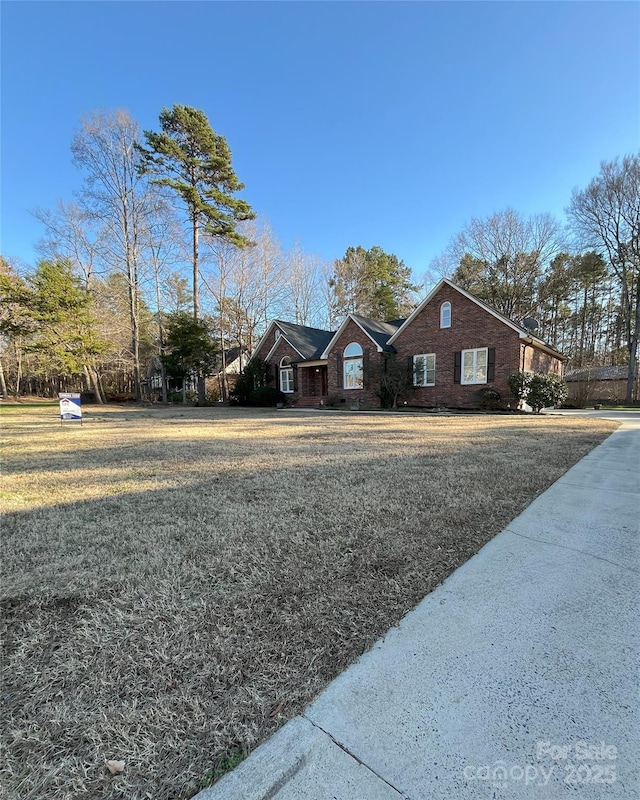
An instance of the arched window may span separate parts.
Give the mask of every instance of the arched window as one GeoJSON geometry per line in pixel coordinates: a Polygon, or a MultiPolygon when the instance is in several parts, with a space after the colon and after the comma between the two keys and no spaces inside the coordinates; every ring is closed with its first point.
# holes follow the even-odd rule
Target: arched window
{"type": "Polygon", "coordinates": [[[291,365],[291,357],[286,356],[281,359],[279,367],[279,376],[280,390],[284,393],[293,393],[294,389],[293,368],[291,365]]]}
{"type": "Polygon", "coordinates": [[[345,348],[344,355],[345,358],[351,357],[362,356],[363,354],[363,350],[361,346],[356,342],[352,342],[345,348]]]}
{"type": "Polygon", "coordinates": [[[356,342],[352,342],[345,348],[343,356],[343,383],[344,389],[359,389],[363,388],[363,348],[356,342]]]}
{"type": "Polygon", "coordinates": [[[441,303],[440,310],[440,328],[447,328],[451,327],[451,303],[448,301],[441,303]]]}

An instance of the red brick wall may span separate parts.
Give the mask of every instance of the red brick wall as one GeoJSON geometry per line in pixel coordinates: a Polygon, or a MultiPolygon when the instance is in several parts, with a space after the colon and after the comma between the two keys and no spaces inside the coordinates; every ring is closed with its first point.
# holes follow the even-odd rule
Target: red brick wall
{"type": "MultiPolygon", "coordinates": [[[[257,357],[264,360],[269,352],[273,346],[275,342],[275,327],[270,333],[268,337],[263,341],[258,349],[253,353],[252,357],[257,357]]],[[[299,358],[298,353],[295,357],[299,358]]]]}
{"type": "Polygon", "coordinates": [[[541,373],[549,373],[562,374],[562,361],[547,353],[530,345],[524,344],[522,346],[523,354],[520,363],[525,365],[520,369],[541,373]]]}
{"type": "MultiPolygon", "coordinates": [[[[288,403],[296,403],[303,398],[312,398],[311,405],[318,404],[322,396],[322,381],[321,374],[316,372],[315,368],[296,368],[294,364],[294,373],[297,390],[292,393],[285,393],[288,403]]],[[[275,348],[268,361],[270,366],[269,373],[272,379],[271,384],[280,389],[279,378],[277,383],[272,383],[275,375],[275,365],[279,365],[282,358],[289,355],[293,363],[300,360],[300,354],[288,344],[284,337],[280,337],[278,344],[275,348]]],[[[264,360],[275,343],[275,333],[268,338],[253,355],[264,360]]]]}
{"type": "MultiPolygon", "coordinates": [[[[275,365],[278,365],[283,357],[288,356],[294,362],[300,359],[299,353],[281,336],[278,344],[269,359],[268,363],[270,364],[269,375],[275,377],[275,365]]],[[[263,359],[269,352],[266,346],[260,348],[256,355],[263,359]]],[[[297,399],[298,392],[285,394],[289,402],[297,399]]],[[[269,384],[274,386],[280,390],[279,378],[278,381],[269,384]]],[[[273,340],[270,345],[273,347],[273,340]]]]}
{"type": "Polygon", "coordinates": [[[519,369],[520,342],[518,333],[452,288],[445,284],[406,329],[394,342],[398,354],[397,358],[408,364],[408,356],[424,353],[436,353],[436,370],[435,387],[419,387],[408,392],[405,398],[410,405],[425,406],[434,406],[440,403],[450,407],[469,408],[478,406],[479,400],[477,392],[485,386],[497,390],[501,397],[500,405],[504,407],[514,401],[507,383],[508,374],[519,369]],[[454,353],[458,351],[485,347],[495,348],[495,377],[493,381],[480,385],[465,385],[454,383],[454,353]],[[447,300],[451,303],[451,327],[440,329],[440,305],[447,300]]]}
{"type": "Polygon", "coordinates": [[[350,342],[356,342],[362,346],[364,354],[368,353],[369,367],[375,369],[379,363],[380,357],[375,344],[362,330],[356,323],[350,320],[340,337],[334,344],[328,358],[328,395],[345,400],[345,406],[360,402],[361,405],[379,407],[381,402],[375,391],[375,386],[371,385],[362,389],[343,389],[339,385],[342,381],[338,381],[338,366],[337,353],[342,354],[350,342]]]}

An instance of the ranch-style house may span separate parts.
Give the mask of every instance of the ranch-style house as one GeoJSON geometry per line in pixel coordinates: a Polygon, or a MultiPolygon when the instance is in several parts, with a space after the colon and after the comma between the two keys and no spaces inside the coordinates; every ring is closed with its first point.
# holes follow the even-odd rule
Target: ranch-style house
{"type": "Polygon", "coordinates": [[[447,279],[442,279],[407,319],[380,322],[349,313],[337,331],[328,331],[277,320],[271,322],[251,358],[262,358],[269,366],[272,381],[287,397],[289,402],[300,407],[320,406],[328,402],[373,407],[380,407],[380,377],[392,361],[405,365],[410,379],[399,400],[412,406],[431,407],[472,408],[480,406],[482,389],[492,388],[499,395],[498,408],[515,407],[515,402],[507,383],[510,373],[521,371],[561,374],[565,357],[520,324],[511,320],[447,279]]]}

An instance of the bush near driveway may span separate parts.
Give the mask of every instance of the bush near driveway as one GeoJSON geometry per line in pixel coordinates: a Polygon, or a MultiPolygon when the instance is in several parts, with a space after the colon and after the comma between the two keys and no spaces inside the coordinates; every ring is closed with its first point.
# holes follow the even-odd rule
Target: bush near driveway
{"type": "Polygon", "coordinates": [[[2,710],[5,739],[0,795],[43,800],[188,798],[306,705],[325,685],[617,425],[608,421],[567,417],[437,417],[425,415],[348,416],[244,409],[103,407],[86,411],[84,425],[61,426],[54,406],[12,409],[4,417],[4,572],[1,585],[4,625],[2,710]],[[105,760],[125,761],[124,772],[113,776],[105,767],[105,760]]]}

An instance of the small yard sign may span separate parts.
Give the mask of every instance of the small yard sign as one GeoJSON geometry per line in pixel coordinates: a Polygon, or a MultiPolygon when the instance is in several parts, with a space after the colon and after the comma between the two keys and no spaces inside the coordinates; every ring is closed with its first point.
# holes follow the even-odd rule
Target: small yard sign
{"type": "Polygon", "coordinates": [[[67,421],[78,421],[82,424],[81,393],[59,393],[60,415],[61,423],[67,421]]]}

